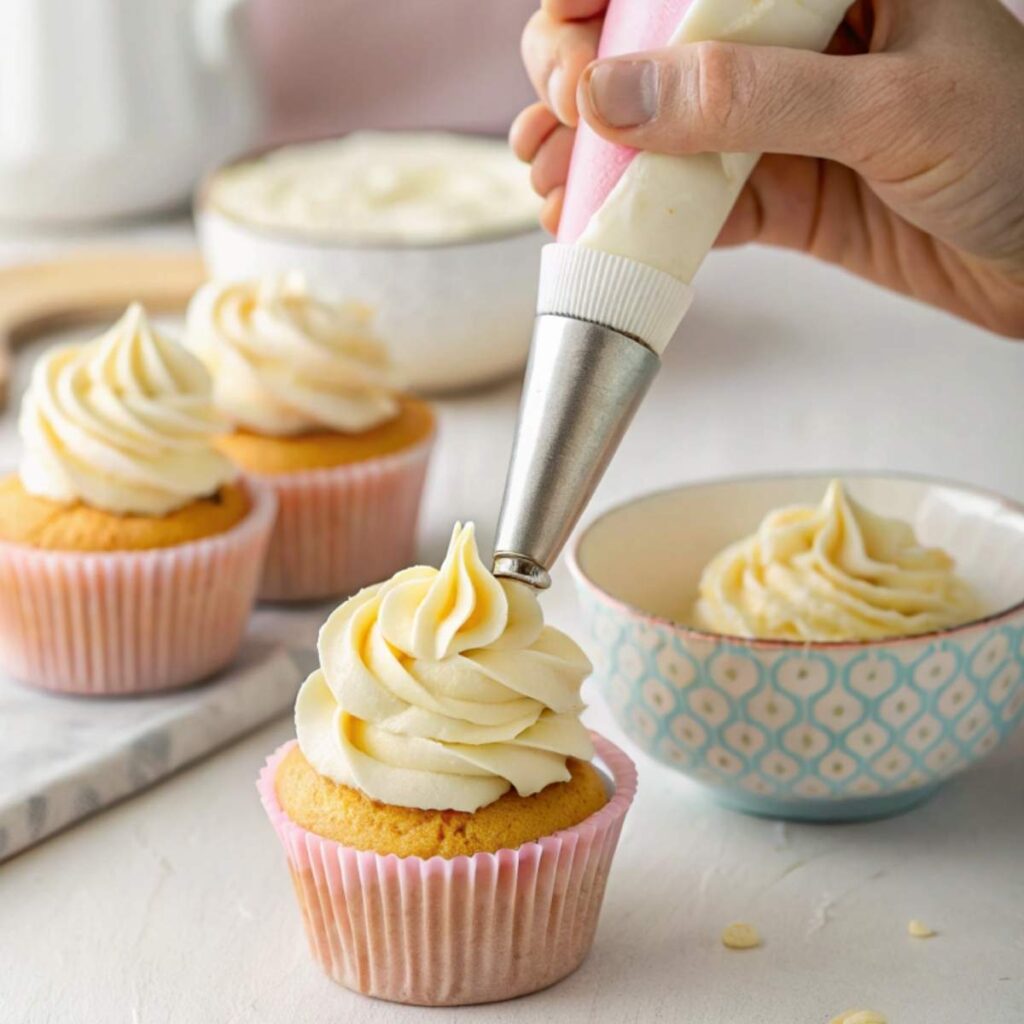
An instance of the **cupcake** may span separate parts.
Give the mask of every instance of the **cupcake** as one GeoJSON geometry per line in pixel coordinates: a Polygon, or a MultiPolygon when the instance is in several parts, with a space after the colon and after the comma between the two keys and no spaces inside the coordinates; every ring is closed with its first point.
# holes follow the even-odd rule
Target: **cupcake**
{"type": "Polygon", "coordinates": [[[366,995],[421,1005],[451,1005],[507,999],[551,985],[577,968],[591,947],[614,848],[635,790],[635,770],[625,754],[581,726],[580,686],[591,666],[573,640],[545,624],[535,594],[523,584],[494,578],[479,559],[472,526],[456,527],[442,568],[414,567],[360,592],[333,611],[318,636],[320,665],[303,684],[295,705],[297,739],[270,757],[258,783],[262,800],[284,847],[312,952],[331,978],[366,995]],[[608,775],[591,765],[595,749],[608,775]]]}
{"type": "Polygon", "coordinates": [[[256,281],[208,283],[195,294],[187,315],[186,342],[212,373],[216,405],[236,426],[218,445],[251,478],[267,483],[278,496],[279,509],[259,596],[279,600],[313,599],[345,594],[388,576],[413,559],[419,508],[434,431],[434,416],[426,403],[398,394],[388,353],[370,331],[368,310],[355,304],[331,304],[312,295],[299,275],[293,274],[256,281]]]}
{"type": "Polygon", "coordinates": [[[150,327],[142,308],[134,304],[106,334],[89,344],[56,347],[37,361],[18,421],[24,449],[18,474],[0,481],[0,664],[16,678],[45,689],[84,694],[133,694],[195,683],[230,661],[239,646],[254,599],[276,509],[272,493],[238,480],[234,466],[213,444],[224,425],[213,406],[211,381],[198,360],[150,327]]]}

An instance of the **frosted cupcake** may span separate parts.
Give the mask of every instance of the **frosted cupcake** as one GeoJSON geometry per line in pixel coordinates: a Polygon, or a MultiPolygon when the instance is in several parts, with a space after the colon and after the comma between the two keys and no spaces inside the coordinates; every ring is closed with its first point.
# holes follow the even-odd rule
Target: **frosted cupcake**
{"type": "Polygon", "coordinates": [[[92,694],[130,694],[185,685],[205,677],[229,661],[237,650],[253,603],[274,514],[273,494],[236,480],[237,471],[212,443],[224,424],[212,405],[210,379],[196,358],[151,328],[141,307],[134,304],[106,334],[92,343],[54,348],[37,361],[18,421],[24,449],[18,474],[0,481],[0,664],[16,678],[46,689],[92,694]]]}
{"type": "Polygon", "coordinates": [[[633,765],[615,746],[588,733],[579,721],[581,684],[591,667],[574,641],[545,624],[536,597],[525,585],[492,577],[478,557],[472,526],[456,527],[442,568],[414,567],[351,597],[328,618],[319,637],[320,666],[304,683],[296,703],[297,743],[286,744],[269,759],[258,784],[264,805],[284,846],[313,954],[333,979],[367,995],[422,1005],[449,1005],[507,999],[550,985],[578,967],[591,946],[614,849],[636,786],[633,765]],[[610,778],[591,766],[594,747],[610,778]]]}
{"type": "Polygon", "coordinates": [[[279,499],[278,518],[267,559],[260,596],[270,599],[311,599],[344,594],[386,577],[413,559],[419,508],[434,431],[434,417],[427,404],[398,394],[387,352],[369,329],[369,314],[362,306],[330,303],[311,295],[301,277],[295,274],[255,281],[209,283],[196,293],[188,310],[186,342],[213,374],[216,404],[237,428],[219,442],[221,448],[247,475],[271,486],[279,499]]]}

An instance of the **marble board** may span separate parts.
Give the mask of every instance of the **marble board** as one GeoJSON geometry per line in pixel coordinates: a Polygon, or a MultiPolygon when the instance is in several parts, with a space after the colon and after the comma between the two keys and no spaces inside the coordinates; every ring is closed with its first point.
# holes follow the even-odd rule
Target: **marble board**
{"type": "Polygon", "coordinates": [[[0,862],[78,820],[141,789],[290,709],[304,674],[305,655],[274,639],[263,638],[253,629],[235,661],[209,683],[161,695],[116,699],[61,696],[33,690],[0,675],[0,862]]]}

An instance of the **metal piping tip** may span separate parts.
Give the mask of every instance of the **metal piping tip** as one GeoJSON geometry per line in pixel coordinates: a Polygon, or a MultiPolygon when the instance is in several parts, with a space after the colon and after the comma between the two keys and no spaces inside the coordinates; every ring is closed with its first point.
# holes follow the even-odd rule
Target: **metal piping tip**
{"type": "Polygon", "coordinates": [[[495,576],[517,580],[540,590],[548,589],[551,584],[551,578],[545,568],[531,559],[524,556],[499,552],[494,555],[493,572],[495,576]]]}
{"type": "Polygon", "coordinates": [[[495,575],[518,579],[540,590],[550,585],[550,569],[585,508],[659,368],[661,359],[638,339],[600,325],[564,316],[540,315],[536,321],[510,466],[498,525],[493,570],[495,575]]]}

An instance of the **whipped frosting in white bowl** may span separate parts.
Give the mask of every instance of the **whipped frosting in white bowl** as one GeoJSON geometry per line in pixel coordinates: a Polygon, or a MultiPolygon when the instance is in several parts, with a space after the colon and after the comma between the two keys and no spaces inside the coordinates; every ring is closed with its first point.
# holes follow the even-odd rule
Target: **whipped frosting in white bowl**
{"type": "Polygon", "coordinates": [[[837,472],[756,477],[696,483],[640,497],[600,515],[579,537],[569,559],[590,633],[594,673],[618,721],[637,744],[654,757],[698,779],[728,806],[773,816],[820,820],[856,819],[903,811],[928,796],[943,780],[989,753],[1024,717],[1024,507],[969,486],[912,476],[837,472]],[[749,634],[782,621],[788,638],[762,639],[749,634]],[[693,614],[699,594],[707,606],[693,614]]]}
{"type": "Polygon", "coordinates": [[[541,203],[530,186],[528,169],[514,158],[504,141],[483,136],[434,132],[363,132],[339,138],[283,146],[258,159],[237,162],[214,176],[208,184],[207,203],[232,218],[258,227],[360,245],[437,245],[501,234],[534,226],[541,203]]]}
{"type": "Polygon", "coordinates": [[[211,175],[198,191],[196,217],[203,256],[213,277],[228,280],[299,270],[324,297],[365,303],[376,312],[376,327],[407,383],[414,389],[440,391],[476,385],[509,375],[523,365],[531,334],[543,233],[538,226],[540,202],[529,185],[529,169],[517,161],[502,138],[433,132],[361,132],[340,138],[294,144],[229,163],[211,175]]]}

